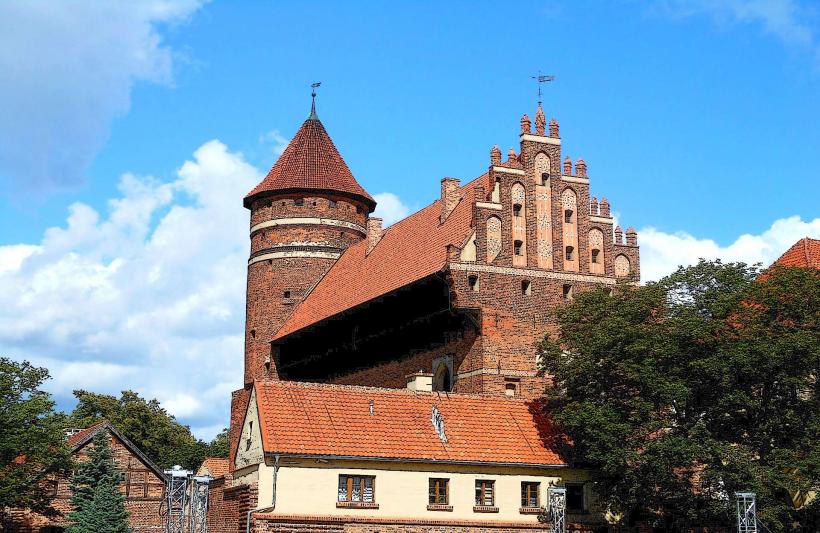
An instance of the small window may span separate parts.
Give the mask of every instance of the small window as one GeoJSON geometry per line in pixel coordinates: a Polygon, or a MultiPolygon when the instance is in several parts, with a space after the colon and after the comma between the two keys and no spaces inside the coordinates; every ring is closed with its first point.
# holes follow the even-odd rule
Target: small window
{"type": "Polygon", "coordinates": [[[356,212],[357,214],[361,214],[362,212],[362,208],[357,206],[356,208],[356,212]]]}
{"type": "Polygon", "coordinates": [[[521,507],[526,508],[536,508],[540,507],[540,483],[536,482],[522,482],[521,487],[521,507]]]}
{"type": "Polygon", "coordinates": [[[314,200],[312,203],[312,206],[316,206],[317,204],[316,200],[315,202],[314,200]]]}
{"type": "Polygon", "coordinates": [[[511,397],[512,397],[516,396],[517,388],[517,384],[514,382],[507,382],[505,385],[505,395],[511,397]]]}
{"type": "Polygon", "coordinates": [[[494,506],[494,481],[490,480],[476,480],[475,485],[475,506],[494,506]]]}
{"type": "Polygon", "coordinates": [[[542,185],[546,185],[548,181],[550,176],[548,172],[544,172],[541,174],[542,184],[542,185]]]}
{"type": "Polygon", "coordinates": [[[283,298],[287,299],[290,298],[291,298],[291,291],[289,290],[287,290],[283,292],[283,298]]]}
{"type": "Polygon", "coordinates": [[[479,280],[478,275],[472,274],[468,276],[468,284],[471,290],[475,292],[479,292],[479,280]]]}
{"type": "Polygon", "coordinates": [[[337,208],[337,203],[336,201],[331,199],[330,201],[329,199],[329,207],[332,208],[337,208]]]}
{"type": "Polygon", "coordinates": [[[572,513],[583,513],[587,511],[585,497],[584,483],[566,483],[566,511],[572,513]]]}
{"type": "Polygon", "coordinates": [[[564,286],[563,284],[563,299],[567,301],[571,301],[573,298],[573,286],[569,284],[565,284],[564,286]]]}
{"type": "Polygon", "coordinates": [[[522,212],[522,208],[521,204],[514,204],[513,207],[513,216],[516,217],[521,217],[522,212]]]}
{"type": "Polygon", "coordinates": [[[568,224],[569,224],[573,222],[573,210],[568,209],[564,211],[564,222],[568,224]]]}
{"type": "Polygon", "coordinates": [[[304,204],[304,198],[298,198],[294,200],[294,205],[297,206],[303,206],[304,204]]]}
{"type": "Polygon", "coordinates": [[[375,476],[358,476],[339,474],[338,493],[338,502],[352,502],[371,503],[375,501],[374,492],[375,476]]]}
{"type": "Polygon", "coordinates": [[[568,245],[565,249],[565,256],[567,261],[573,261],[574,259],[574,247],[568,245]]]}
{"type": "Polygon", "coordinates": [[[591,252],[591,262],[594,264],[599,264],[600,250],[594,248],[591,252]]]}
{"type": "Polygon", "coordinates": [[[449,479],[443,478],[429,478],[429,504],[434,505],[449,505],[449,479]]]}
{"type": "Polygon", "coordinates": [[[514,243],[514,255],[518,256],[522,256],[522,252],[523,242],[520,240],[515,240],[514,243]]]}
{"type": "Polygon", "coordinates": [[[521,289],[522,295],[531,295],[531,282],[528,280],[522,280],[521,285],[521,289]]]}
{"type": "Polygon", "coordinates": [[[250,448],[252,443],[253,427],[253,421],[249,421],[249,427],[248,438],[247,436],[246,442],[245,451],[248,451],[250,448]]]}

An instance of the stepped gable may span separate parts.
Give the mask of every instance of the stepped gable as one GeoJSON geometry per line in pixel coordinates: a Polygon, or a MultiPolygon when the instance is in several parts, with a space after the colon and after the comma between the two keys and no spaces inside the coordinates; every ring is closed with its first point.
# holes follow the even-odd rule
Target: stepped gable
{"type": "Polygon", "coordinates": [[[360,200],[372,210],[375,206],[375,201],[356,180],[319,119],[314,112],[305,121],[278,160],[266,176],[244,199],[244,207],[250,208],[252,201],[257,198],[278,193],[313,191],[336,192],[360,200]]]}
{"type": "Polygon", "coordinates": [[[318,456],[338,456],[374,459],[476,463],[493,463],[550,466],[566,466],[552,445],[557,435],[539,402],[501,396],[418,391],[284,381],[256,381],[255,385],[263,447],[266,453],[318,456]],[[440,436],[432,421],[436,409],[442,418],[444,438],[440,436]]]}
{"type": "Polygon", "coordinates": [[[446,262],[446,245],[462,246],[472,230],[473,189],[477,184],[487,187],[488,175],[484,174],[461,188],[461,199],[444,223],[440,223],[441,203],[440,199],[388,228],[373,249],[367,254],[367,239],[348,248],[283,325],[272,340],[275,341],[301,329],[414,282],[441,270],[446,262]]]}
{"type": "Polygon", "coordinates": [[[775,261],[774,265],[820,269],[820,240],[806,237],[801,239],[786,251],[780,258],[775,261]]]}

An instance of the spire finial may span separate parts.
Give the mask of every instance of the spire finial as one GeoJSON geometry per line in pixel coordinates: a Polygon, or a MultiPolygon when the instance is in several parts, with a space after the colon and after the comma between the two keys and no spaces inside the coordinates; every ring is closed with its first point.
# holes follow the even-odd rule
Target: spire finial
{"type": "Polygon", "coordinates": [[[555,77],[554,75],[542,75],[540,69],[537,76],[532,76],[531,78],[537,81],[538,85],[538,108],[540,108],[542,104],[542,94],[541,85],[546,82],[554,81],[555,77]]]}
{"type": "Polygon", "coordinates": [[[312,97],[311,112],[308,119],[312,120],[318,120],[318,115],[316,114],[315,105],[316,90],[321,84],[321,82],[315,82],[311,84],[312,91],[311,94],[312,97]]]}

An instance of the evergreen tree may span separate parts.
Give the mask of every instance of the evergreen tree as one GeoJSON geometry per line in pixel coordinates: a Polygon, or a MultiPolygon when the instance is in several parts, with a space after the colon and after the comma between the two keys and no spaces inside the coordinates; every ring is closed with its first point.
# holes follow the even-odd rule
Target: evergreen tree
{"type": "Polygon", "coordinates": [[[119,489],[119,485],[123,479],[113,460],[113,453],[109,444],[108,431],[98,431],[93,438],[93,445],[88,452],[89,460],[79,464],[71,483],[72,495],[71,502],[75,510],[69,515],[72,525],[68,528],[67,533],[129,533],[128,514],[125,508],[125,499],[119,489]]]}

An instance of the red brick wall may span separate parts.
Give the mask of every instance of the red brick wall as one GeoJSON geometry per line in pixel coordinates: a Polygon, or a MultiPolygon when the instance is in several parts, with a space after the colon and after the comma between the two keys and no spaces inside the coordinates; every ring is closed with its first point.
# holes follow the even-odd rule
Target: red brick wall
{"type": "MultiPolygon", "coordinates": [[[[164,527],[164,517],[161,513],[163,504],[164,481],[151,470],[118,439],[110,434],[110,442],[117,467],[123,473],[124,479],[119,488],[126,496],[125,508],[129,513],[129,522],[134,533],[160,532],[164,527]],[[146,481],[148,493],[144,496],[146,481]]],[[[68,525],[68,515],[72,509],[70,503],[70,479],[57,479],[57,493],[47,514],[41,515],[22,510],[18,510],[13,513],[15,522],[12,531],[18,531],[22,533],[37,532],[42,527],[49,526],[64,527],[68,525]]],[[[88,451],[93,444],[89,443],[74,453],[74,460],[80,462],[88,460],[88,451]]]]}
{"type": "Polygon", "coordinates": [[[207,520],[208,533],[244,533],[247,511],[257,505],[256,497],[257,493],[256,485],[240,485],[232,488],[232,475],[227,476],[213,480],[209,487],[209,504],[207,520]]]}

